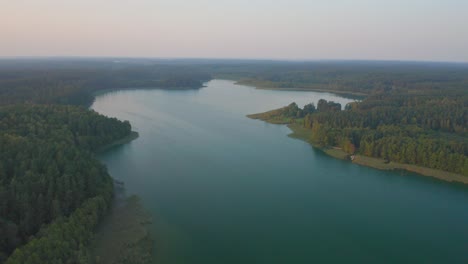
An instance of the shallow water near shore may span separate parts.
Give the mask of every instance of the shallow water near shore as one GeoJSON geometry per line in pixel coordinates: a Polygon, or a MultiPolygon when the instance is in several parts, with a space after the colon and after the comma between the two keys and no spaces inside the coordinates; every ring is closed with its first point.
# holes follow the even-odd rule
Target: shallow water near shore
{"type": "Polygon", "coordinates": [[[301,91],[280,91],[260,90],[235,84],[231,81],[213,80],[200,90],[173,91],[159,90],[132,90],[112,92],[99,95],[91,108],[102,114],[131,122],[133,129],[141,135],[138,139],[100,154],[99,159],[106,164],[111,175],[118,180],[125,182],[127,193],[139,195],[146,209],[152,214],[156,261],[163,264],[194,263],[373,263],[468,263],[468,187],[408,173],[382,171],[357,165],[327,156],[305,142],[288,137],[289,127],[248,119],[245,115],[282,107],[294,101],[300,106],[320,99],[333,100],[343,104],[353,101],[330,94],[301,91]]]}

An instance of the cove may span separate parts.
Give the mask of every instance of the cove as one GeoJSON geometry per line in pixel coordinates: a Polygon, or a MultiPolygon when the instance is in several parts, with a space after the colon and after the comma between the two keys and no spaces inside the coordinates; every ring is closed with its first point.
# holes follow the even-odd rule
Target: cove
{"type": "Polygon", "coordinates": [[[468,188],[463,185],[444,182],[410,173],[381,171],[332,158],[313,148],[305,142],[287,137],[290,131],[286,126],[269,124],[247,118],[247,114],[258,113],[284,106],[294,101],[300,106],[320,99],[333,100],[343,105],[352,100],[330,94],[301,91],[283,91],[261,90],[235,84],[231,81],[213,80],[200,90],[169,91],[163,90],[132,90],[111,92],[97,96],[91,108],[102,114],[131,122],[133,128],[141,136],[136,140],[103,153],[99,157],[114,178],[125,183],[128,194],[138,194],[152,215],[156,263],[392,263],[468,263],[468,188]]]}

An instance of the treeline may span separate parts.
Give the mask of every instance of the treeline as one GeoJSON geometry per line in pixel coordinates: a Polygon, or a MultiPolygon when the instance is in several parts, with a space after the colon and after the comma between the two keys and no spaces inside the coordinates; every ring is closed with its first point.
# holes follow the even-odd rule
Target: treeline
{"type": "MultiPolygon", "coordinates": [[[[276,115],[292,118],[302,118],[308,115],[312,114],[316,112],[334,112],[341,111],[342,106],[338,103],[331,101],[329,102],[323,99],[319,99],[317,107],[312,103],[306,104],[302,109],[294,102],[287,106],[279,109],[271,111],[272,115],[273,118],[275,114],[276,115]]],[[[261,114],[264,116],[266,113],[261,114]]]]}
{"type": "Polygon", "coordinates": [[[81,107],[52,105],[22,105],[0,107],[0,264],[16,249],[15,253],[8,259],[7,263],[87,263],[77,261],[85,256],[83,251],[98,220],[110,203],[114,185],[105,167],[94,158],[93,151],[131,133],[131,127],[129,123],[105,117],[81,107]]]}
{"type": "Polygon", "coordinates": [[[408,62],[344,61],[291,62],[257,61],[245,61],[231,64],[226,63],[221,66],[213,65],[211,67],[205,66],[215,76],[238,80],[242,84],[266,88],[298,89],[296,88],[362,95],[367,95],[389,91],[393,89],[412,90],[436,90],[443,94],[453,91],[463,91],[468,85],[468,64],[408,62]]]}
{"type": "Polygon", "coordinates": [[[23,103],[89,105],[94,99],[93,93],[102,90],[111,89],[134,88],[192,89],[201,88],[204,82],[212,78],[209,74],[189,65],[175,65],[160,63],[129,62],[108,60],[102,61],[82,61],[76,62],[39,60],[25,61],[0,61],[0,105],[23,103]]]}
{"type": "Polygon", "coordinates": [[[44,141],[63,142],[70,145],[74,145],[82,149],[93,151],[116,140],[124,137],[131,132],[131,124],[127,121],[120,121],[115,118],[108,118],[86,108],[77,106],[57,105],[14,105],[8,106],[0,107],[0,132],[5,134],[14,135],[44,141]]]}
{"type": "Polygon", "coordinates": [[[100,90],[124,88],[152,88],[175,89],[200,88],[204,82],[216,77],[236,80],[243,84],[267,88],[298,89],[306,89],[353,94],[364,96],[397,90],[402,91],[427,91],[438,94],[455,96],[460,94],[468,85],[468,65],[452,63],[381,62],[351,61],[294,62],[233,60],[178,60],[110,59],[62,60],[0,60],[0,105],[15,103],[51,103],[87,105],[93,101],[92,93],[100,90]]]}

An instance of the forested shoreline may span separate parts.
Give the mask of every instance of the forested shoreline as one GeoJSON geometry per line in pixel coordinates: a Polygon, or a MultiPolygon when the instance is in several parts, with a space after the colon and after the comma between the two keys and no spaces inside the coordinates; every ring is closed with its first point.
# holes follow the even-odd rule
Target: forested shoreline
{"type": "Polygon", "coordinates": [[[305,139],[320,147],[332,147],[341,149],[353,159],[356,154],[381,159],[386,163],[392,162],[415,165],[458,174],[468,176],[468,170],[467,109],[467,95],[460,94],[455,97],[441,97],[427,95],[421,98],[406,96],[397,93],[384,96],[380,95],[370,96],[362,101],[348,104],[342,112],[340,104],[321,99],[316,108],[313,103],[300,108],[294,103],[282,108],[259,114],[249,115],[249,117],[266,121],[271,123],[300,125],[306,132],[305,139]]]}
{"type": "Polygon", "coordinates": [[[210,77],[193,69],[178,65],[143,65],[139,63],[117,63],[110,61],[77,61],[7,60],[0,63],[0,263],[97,263],[89,246],[96,228],[112,204],[114,183],[107,170],[95,157],[95,153],[124,140],[128,141],[137,137],[129,122],[103,116],[86,108],[94,99],[94,93],[104,90],[145,87],[171,89],[198,89],[210,77]]]}
{"type": "Polygon", "coordinates": [[[17,247],[25,245],[16,250],[6,263],[43,263],[44,258],[55,264],[71,260],[78,261],[86,252],[86,246],[98,221],[111,203],[113,190],[113,182],[106,169],[93,155],[93,151],[127,135],[132,131],[129,123],[105,117],[81,107],[53,105],[16,105],[0,107],[0,148],[2,149],[0,163],[0,215],[1,249],[3,261],[17,247]]]}

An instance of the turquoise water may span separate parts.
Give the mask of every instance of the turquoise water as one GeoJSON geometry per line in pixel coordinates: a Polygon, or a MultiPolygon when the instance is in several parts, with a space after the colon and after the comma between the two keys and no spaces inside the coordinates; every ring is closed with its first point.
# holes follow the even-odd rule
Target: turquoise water
{"type": "Polygon", "coordinates": [[[170,264],[187,263],[207,264],[252,263],[468,263],[468,187],[447,183],[430,178],[402,172],[386,172],[364,167],[329,157],[304,142],[287,137],[290,132],[287,127],[248,119],[244,115],[278,108],[294,101],[301,106],[309,102],[316,102],[321,98],[337,101],[344,104],[350,100],[324,93],[257,90],[249,87],[235,85],[229,81],[215,80],[199,91],[134,90],[113,92],[98,96],[92,108],[103,114],[132,122],[133,129],[140,133],[140,137],[131,143],[117,147],[99,157],[108,167],[112,176],[125,182],[128,193],[141,195],[145,206],[153,214],[154,222],[155,252],[158,263],[170,264]]]}

